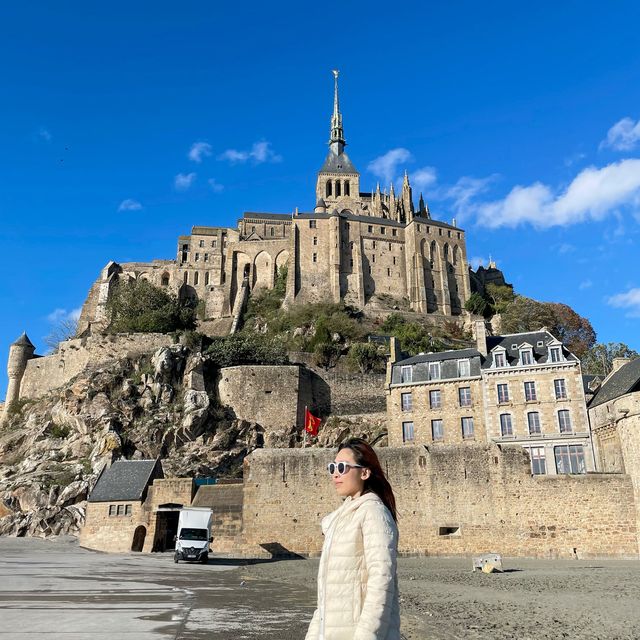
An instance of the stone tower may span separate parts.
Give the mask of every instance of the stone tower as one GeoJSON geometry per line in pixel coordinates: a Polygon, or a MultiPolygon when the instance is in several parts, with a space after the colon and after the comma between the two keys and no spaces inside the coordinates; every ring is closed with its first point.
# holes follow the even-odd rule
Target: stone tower
{"type": "Polygon", "coordinates": [[[5,411],[4,415],[6,416],[6,411],[13,402],[19,399],[21,383],[28,361],[34,357],[35,348],[25,332],[10,347],[7,367],[8,379],[8,385],[5,403],[5,411]]]}
{"type": "Polygon", "coordinates": [[[318,175],[316,190],[316,201],[319,206],[321,202],[330,211],[340,198],[359,198],[359,173],[344,150],[346,144],[342,122],[342,115],[340,111],[338,89],[338,71],[334,69],[334,98],[333,113],[331,119],[329,147],[329,152],[318,175]]]}

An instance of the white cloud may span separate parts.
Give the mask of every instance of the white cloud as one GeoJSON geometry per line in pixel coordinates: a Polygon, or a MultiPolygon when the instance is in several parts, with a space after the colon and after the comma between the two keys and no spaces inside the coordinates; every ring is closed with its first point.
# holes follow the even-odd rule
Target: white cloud
{"type": "Polygon", "coordinates": [[[463,176],[452,186],[441,188],[434,195],[435,199],[440,200],[448,200],[452,201],[451,207],[454,212],[458,222],[469,218],[471,213],[473,200],[479,195],[487,191],[490,184],[496,180],[498,176],[496,174],[483,178],[476,178],[469,176],[463,176]]]}
{"type": "Polygon", "coordinates": [[[180,173],[175,176],[174,181],[174,186],[177,190],[184,191],[189,189],[192,185],[196,178],[196,172],[192,172],[187,174],[180,173]]]}
{"type": "Polygon", "coordinates": [[[218,193],[223,191],[224,190],[224,186],[223,185],[218,183],[214,178],[209,178],[208,183],[213,192],[218,193]]]}
{"type": "Polygon", "coordinates": [[[204,157],[208,157],[212,155],[212,146],[206,142],[200,141],[192,144],[192,145],[188,153],[188,158],[192,161],[197,163],[201,163],[204,157]]]}
{"type": "Polygon", "coordinates": [[[52,138],[50,131],[43,127],[39,129],[38,134],[39,138],[47,142],[50,142],[52,138]]]}
{"type": "Polygon", "coordinates": [[[255,164],[260,164],[268,162],[274,163],[282,161],[282,156],[277,154],[271,148],[271,144],[267,141],[260,141],[253,144],[251,150],[245,151],[241,151],[234,149],[229,149],[225,151],[218,156],[218,160],[223,160],[228,161],[233,164],[242,163],[251,161],[255,164]]]}
{"type": "Polygon", "coordinates": [[[556,193],[548,186],[538,182],[526,187],[516,185],[503,200],[478,205],[478,220],[481,225],[491,228],[512,227],[528,223],[539,228],[546,228],[554,226],[565,226],[589,220],[600,220],[615,213],[622,207],[638,207],[640,196],[640,159],[626,159],[601,168],[589,167],[581,171],[562,193],[556,193]]]}
{"type": "Polygon", "coordinates": [[[569,243],[563,243],[559,245],[558,244],[557,249],[558,253],[562,255],[566,254],[571,253],[576,250],[575,246],[569,243]]]}
{"type": "Polygon", "coordinates": [[[383,181],[383,184],[389,184],[397,174],[399,165],[411,161],[413,158],[412,154],[405,148],[396,148],[389,151],[383,155],[376,158],[369,163],[367,167],[368,171],[383,181]]]}
{"type": "Polygon", "coordinates": [[[133,199],[124,199],[118,207],[118,211],[137,211],[143,208],[141,203],[133,199]]]}
{"type": "Polygon", "coordinates": [[[626,292],[617,294],[612,296],[607,299],[607,304],[615,308],[627,309],[626,317],[640,317],[640,288],[633,288],[626,292]]]}
{"type": "Polygon", "coordinates": [[[57,308],[49,314],[47,315],[47,319],[50,323],[55,324],[68,321],[77,322],[80,316],[82,308],[80,307],[75,309],[69,310],[61,308],[57,308]]]}
{"type": "Polygon", "coordinates": [[[589,279],[587,279],[580,282],[579,287],[578,285],[579,290],[585,290],[590,288],[593,286],[593,282],[589,279]]]}
{"type": "Polygon", "coordinates": [[[434,185],[437,179],[436,168],[427,166],[417,170],[410,175],[410,180],[414,188],[419,191],[425,190],[429,186],[434,185]]]}
{"type": "Polygon", "coordinates": [[[606,139],[600,143],[600,148],[604,148],[608,147],[620,151],[628,151],[634,149],[636,145],[640,142],[640,120],[634,122],[630,117],[625,117],[620,120],[609,129],[606,139]]]}

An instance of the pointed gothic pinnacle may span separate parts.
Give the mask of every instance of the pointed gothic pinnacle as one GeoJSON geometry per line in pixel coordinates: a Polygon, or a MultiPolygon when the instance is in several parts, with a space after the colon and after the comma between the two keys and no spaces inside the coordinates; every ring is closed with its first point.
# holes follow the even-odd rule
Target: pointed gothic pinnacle
{"type": "Polygon", "coordinates": [[[332,72],[334,76],[334,117],[338,116],[339,110],[338,86],[339,70],[334,69],[332,72]]]}
{"type": "Polygon", "coordinates": [[[404,177],[403,186],[408,185],[409,185],[409,180],[407,171],[405,168],[404,177]]]}

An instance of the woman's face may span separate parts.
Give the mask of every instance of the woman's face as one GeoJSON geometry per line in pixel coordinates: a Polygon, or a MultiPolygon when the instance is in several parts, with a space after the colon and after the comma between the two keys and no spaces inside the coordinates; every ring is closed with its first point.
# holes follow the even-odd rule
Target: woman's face
{"type": "MultiPolygon", "coordinates": [[[[356,467],[349,467],[345,474],[339,475],[337,468],[332,477],[338,495],[345,497],[350,496],[354,498],[360,496],[364,488],[364,484],[370,473],[369,469],[365,469],[356,467]]],[[[356,464],[354,454],[351,449],[346,448],[339,451],[335,458],[335,462],[345,462],[351,464],[356,464]]]]}

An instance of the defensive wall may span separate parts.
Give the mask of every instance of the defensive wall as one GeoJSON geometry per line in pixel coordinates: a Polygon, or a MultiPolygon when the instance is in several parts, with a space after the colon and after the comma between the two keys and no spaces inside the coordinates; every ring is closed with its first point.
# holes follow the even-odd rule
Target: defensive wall
{"type": "Polygon", "coordinates": [[[325,413],[326,403],[331,394],[325,382],[316,373],[298,365],[281,365],[277,366],[261,365],[242,365],[221,369],[218,390],[220,403],[233,409],[237,418],[258,423],[269,429],[287,428],[304,425],[304,407],[319,408],[325,413]]]}
{"type": "MultiPolygon", "coordinates": [[[[402,553],[437,555],[473,554],[492,551],[511,556],[559,557],[583,557],[604,556],[635,557],[638,553],[637,525],[632,477],[621,474],[590,474],[575,476],[531,476],[527,453],[520,446],[470,445],[431,448],[416,446],[399,449],[378,449],[378,454],[395,492],[398,507],[400,536],[399,548],[402,553]]],[[[320,554],[323,541],[320,519],[341,504],[325,469],[335,452],[327,449],[278,450],[262,449],[253,452],[245,461],[243,519],[244,542],[250,546],[278,544],[295,553],[314,555],[320,554]]]]}
{"type": "Polygon", "coordinates": [[[364,374],[349,371],[341,360],[334,368],[326,369],[318,367],[314,364],[314,355],[307,352],[290,352],[289,357],[292,362],[303,364],[325,382],[330,391],[330,399],[324,401],[321,413],[329,413],[340,416],[386,412],[385,373],[370,373],[364,374]]]}
{"type": "Polygon", "coordinates": [[[147,334],[118,334],[98,335],[68,340],[60,343],[58,351],[53,354],[28,360],[20,386],[20,398],[34,399],[62,386],[91,366],[99,366],[107,362],[151,352],[161,347],[170,345],[175,341],[172,335],[148,332],[147,334]]]}

